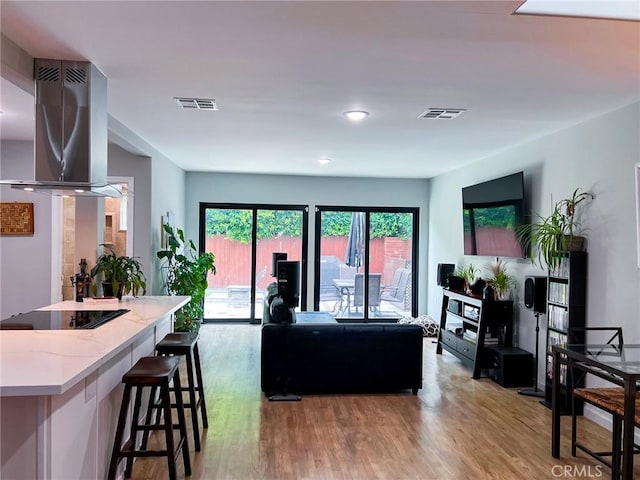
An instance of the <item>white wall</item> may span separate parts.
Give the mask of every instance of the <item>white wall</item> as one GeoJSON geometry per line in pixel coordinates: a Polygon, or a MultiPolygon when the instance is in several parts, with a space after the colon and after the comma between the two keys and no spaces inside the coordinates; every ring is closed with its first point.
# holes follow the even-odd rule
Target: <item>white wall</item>
{"type": "Polygon", "coordinates": [[[175,214],[176,226],[181,228],[185,227],[185,172],[163,156],[154,156],[152,160],[152,180],[151,227],[150,232],[153,266],[153,294],[164,294],[164,283],[160,275],[161,263],[154,254],[160,249],[161,229],[161,218],[169,211],[175,214]]]}
{"type": "Polygon", "coordinates": [[[151,246],[151,202],[151,158],[133,154],[114,144],[110,144],[108,148],[108,176],[134,177],[134,193],[133,197],[134,211],[134,231],[127,233],[133,235],[133,256],[138,257],[142,265],[147,281],[147,289],[150,293],[153,289],[153,281],[152,266],[155,253],[151,246]]]}
{"type": "MultiPolygon", "coordinates": [[[[127,176],[130,166],[131,156],[141,160],[136,156],[149,157],[150,181],[149,189],[150,200],[148,216],[143,219],[144,224],[136,227],[137,234],[135,242],[139,244],[148,242],[150,250],[151,271],[145,273],[147,280],[147,294],[156,295],[164,293],[163,288],[164,283],[161,276],[161,264],[156,255],[160,247],[161,218],[169,211],[175,214],[177,226],[184,228],[185,216],[185,172],[157,150],[117,120],[109,116],[109,142],[116,145],[122,150],[123,160],[121,165],[122,171],[116,175],[127,176]],[[145,235],[146,239],[141,239],[138,235],[145,235]]],[[[136,177],[135,188],[137,192],[139,181],[136,177]]],[[[145,195],[145,184],[140,187],[145,195]]],[[[146,247],[142,246],[142,253],[146,247]]],[[[146,172],[146,167],[141,167],[146,172]]],[[[134,252],[137,250],[134,244],[134,252]]]]}
{"type": "MultiPolygon", "coordinates": [[[[439,317],[442,295],[435,282],[437,263],[470,263],[482,267],[489,263],[492,258],[463,256],[461,187],[523,170],[525,174],[525,189],[530,199],[529,211],[548,215],[554,202],[569,195],[578,186],[595,193],[596,198],[587,209],[584,223],[588,229],[588,281],[587,324],[622,326],[626,343],[640,343],[639,313],[640,309],[640,271],[637,267],[634,166],[640,159],[640,103],[636,103],[570,128],[506,151],[463,168],[432,179],[430,192],[429,298],[429,312],[435,318],[439,317]]],[[[523,281],[525,274],[546,274],[526,260],[508,260],[510,271],[518,281],[516,296],[516,316],[519,345],[530,352],[535,351],[535,321],[533,313],[523,307],[523,281]]],[[[544,358],[542,353],[538,368],[539,382],[543,382],[544,358]]],[[[543,352],[547,331],[541,328],[540,339],[543,352]]],[[[547,320],[543,315],[541,325],[547,320]]]]}
{"type": "MultiPolygon", "coordinates": [[[[202,173],[189,171],[186,175],[186,235],[197,242],[199,231],[199,202],[221,202],[255,204],[296,204],[309,205],[309,234],[308,307],[313,306],[313,264],[315,225],[315,205],[352,206],[382,206],[415,207],[420,208],[420,224],[418,254],[418,272],[425,272],[427,264],[427,216],[428,180],[379,179],[294,176],[202,173]]],[[[426,306],[426,286],[423,275],[418,276],[418,294],[419,310],[424,313],[426,306]]]]}
{"type": "MultiPolygon", "coordinates": [[[[0,202],[27,202],[34,203],[34,235],[24,236],[0,236],[0,318],[5,318],[18,313],[25,312],[51,304],[52,249],[51,244],[52,214],[52,197],[16,190],[7,185],[0,185],[0,202]]],[[[1,158],[0,165],[0,179],[26,179],[33,178],[33,143],[29,141],[2,141],[0,147],[1,158]]]]}

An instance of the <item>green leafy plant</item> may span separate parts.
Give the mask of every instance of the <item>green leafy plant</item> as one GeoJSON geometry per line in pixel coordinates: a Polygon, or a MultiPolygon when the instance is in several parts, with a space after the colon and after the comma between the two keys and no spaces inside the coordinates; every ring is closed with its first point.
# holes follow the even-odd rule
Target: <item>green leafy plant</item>
{"type": "Polygon", "coordinates": [[[208,285],[207,276],[209,272],[216,273],[215,262],[215,257],[213,253],[199,253],[191,240],[185,241],[183,229],[175,229],[166,223],[163,228],[167,238],[167,248],[157,252],[157,257],[165,262],[162,268],[166,271],[165,286],[168,293],[174,295],[191,295],[191,301],[175,313],[175,329],[179,331],[195,331],[199,329],[204,310],[203,305],[204,299],[208,285]]]}
{"type": "Polygon", "coordinates": [[[513,279],[507,272],[506,263],[501,260],[497,259],[490,267],[492,278],[489,279],[489,283],[495,291],[498,297],[505,297],[510,291],[513,283],[513,279]]]}
{"type": "Polygon", "coordinates": [[[561,258],[561,253],[573,250],[581,250],[585,231],[582,225],[581,210],[585,202],[594,198],[592,193],[576,188],[570,197],[561,200],[554,205],[552,213],[547,217],[536,215],[538,221],[518,227],[516,233],[525,251],[530,251],[533,245],[537,250],[537,255],[531,257],[533,263],[537,263],[542,267],[546,266],[553,271],[559,265],[561,258]]]}
{"type": "Polygon", "coordinates": [[[470,265],[458,267],[454,273],[454,275],[463,278],[469,287],[474,281],[479,271],[473,264],[468,264],[470,265]]]}
{"type": "MultiPolygon", "coordinates": [[[[95,264],[91,270],[91,278],[102,276],[103,290],[105,290],[105,284],[111,284],[112,289],[111,293],[116,295],[120,300],[123,294],[131,293],[135,296],[142,291],[142,295],[146,294],[146,279],[142,270],[142,265],[135,257],[123,256],[118,256],[112,246],[108,244],[99,244],[105,248],[105,253],[99,256],[95,264]]],[[[94,294],[98,288],[94,287],[94,294]]],[[[105,295],[110,292],[106,291],[105,295]]]]}

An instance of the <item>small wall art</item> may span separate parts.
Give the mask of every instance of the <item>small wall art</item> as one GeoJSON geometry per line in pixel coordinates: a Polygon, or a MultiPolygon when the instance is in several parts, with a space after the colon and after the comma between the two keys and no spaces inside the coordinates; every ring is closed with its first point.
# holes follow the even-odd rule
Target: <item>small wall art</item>
{"type": "Polygon", "coordinates": [[[168,236],[164,230],[164,225],[167,224],[172,227],[175,227],[175,214],[169,210],[165,215],[161,216],[161,230],[160,228],[161,236],[161,248],[164,249],[168,247],[168,236]]]}
{"type": "Polygon", "coordinates": [[[15,202],[0,202],[0,235],[34,235],[34,212],[33,203],[15,202]]]}

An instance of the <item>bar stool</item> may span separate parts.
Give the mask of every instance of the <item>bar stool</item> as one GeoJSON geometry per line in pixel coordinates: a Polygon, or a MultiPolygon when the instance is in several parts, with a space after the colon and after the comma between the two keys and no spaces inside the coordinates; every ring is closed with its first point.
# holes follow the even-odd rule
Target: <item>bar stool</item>
{"type": "MultiPolygon", "coordinates": [[[[122,381],[125,385],[107,480],[115,480],[117,467],[121,459],[126,458],[125,478],[130,478],[133,464],[133,457],[150,457],[167,456],[169,480],[176,480],[176,467],[175,460],[181,449],[184,463],[185,476],[191,476],[191,468],[186,429],[186,421],[182,399],[179,393],[181,389],[179,372],[178,367],[179,359],[172,357],[143,357],[122,377],[122,381]],[[149,387],[153,390],[160,389],[160,406],[163,413],[164,423],[146,424],[139,424],[142,399],[142,392],[145,387],[149,387]],[[146,451],[146,443],[140,450],[136,449],[136,440],[138,432],[142,432],[146,435],[150,430],[163,430],[165,434],[166,450],[146,451]],[[123,445],[123,437],[133,387],[136,389],[129,439],[123,445]],[[172,405],[170,395],[172,388],[175,392],[175,406],[177,410],[177,425],[173,425],[172,414],[172,405]],[[179,431],[180,437],[176,445],[174,441],[174,428],[179,431]],[[172,379],[174,387],[169,387],[172,379]]],[[[149,397],[149,410],[153,402],[153,396],[149,397]]]]}
{"type": "MultiPolygon", "coordinates": [[[[188,385],[179,389],[183,392],[188,392],[189,397],[189,401],[183,404],[185,409],[187,408],[191,410],[191,415],[194,440],[194,446],[196,451],[201,451],[198,415],[198,408],[202,417],[202,422],[203,428],[208,428],[208,423],[202,374],[197,340],[199,335],[196,333],[189,332],[185,333],[168,333],[156,346],[156,352],[158,356],[185,356],[188,385]],[[195,379],[193,368],[195,364],[195,379]]],[[[148,435],[146,431],[143,437],[143,446],[146,446],[148,435]]],[[[151,423],[151,410],[149,410],[147,416],[147,423],[151,423]]]]}

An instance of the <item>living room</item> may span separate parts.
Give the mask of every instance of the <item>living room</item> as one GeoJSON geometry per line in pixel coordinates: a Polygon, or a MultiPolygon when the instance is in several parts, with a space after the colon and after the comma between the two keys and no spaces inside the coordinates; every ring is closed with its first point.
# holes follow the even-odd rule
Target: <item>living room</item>
{"type": "MultiPolygon", "coordinates": [[[[627,344],[640,343],[637,315],[640,310],[640,278],[637,231],[636,164],[640,159],[640,103],[637,96],[626,103],[612,103],[609,108],[590,118],[578,118],[569,126],[536,136],[430,178],[385,178],[208,172],[182,168],[123,124],[110,118],[109,175],[136,177],[134,250],[149,273],[150,294],[162,292],[159,263],[155,257],[160,241],[160,217],[171,210],[189,238],[199,237],[198,203],[215,202],[306,204],[312,216],[316,205],[390,206],[417,207],[421,211],[418,253],[418,313],[439,318],[443,293],[436,283],[438,263],[475,264],[486,274],[491,258],[463,256],[461,188],[523,170],[529,213],[547,214],[554,203],[580,186],[596,196],[586,212],[589,262],[587,289],[588,325],[622,326],[627,344]]],[[[561,460],[550,457],[550,412],[531,398],[525,398],[486,379],[471,381],[469,371],[450,355],[437,356],[429,338],[424,343],[424,386],[418,394],[307,397],[297,404],[268,404],[260,393],[258,380],[259,328],[249,326],[210,325],[203,329],[202,345],[210,345],[205,361],[214,375],[206,378],[214,407],[205,448],[193,478],[532,478],[558,478],[556,465],[575,467],[561,472],[566,479],[600,476],[599,464],[583,456],[571,458],[565,436],[561,460]],[[485,454],[474,453],[482,446],[485,454]]],[[[50,275],[55,258],[52,246],[52,198],[17,192],[2,185],[2,201],[34,202],[36,214],[34,237],[2,238],[0,311],[2,318],[49,304],[57,288],[50,275]]],[[[534,314],[523,306],[525,275],[546,275],[545,271],[525,259],[507,259],[509,271],[517,279],[512,292],[516,343],[525,350],[535,352],[536,336],[534,314]]],[[[2,178],[25,178],[31,165],[33,141],[2,141],[2,178]]],[[[608,431],[592,423],[586,431],[606,446],[608,431]]],[[[608,419],[592,409],[586,418],[606,426],[608,419]]],[[[155,465],[149,472],[137,471],[136,478],[155,478],[155,465]]],[[[539,359],[538,372],[544,372],[544,359],[539,359]]],[[[311,280],[308,295],[314,294],[311,280]]]]}

